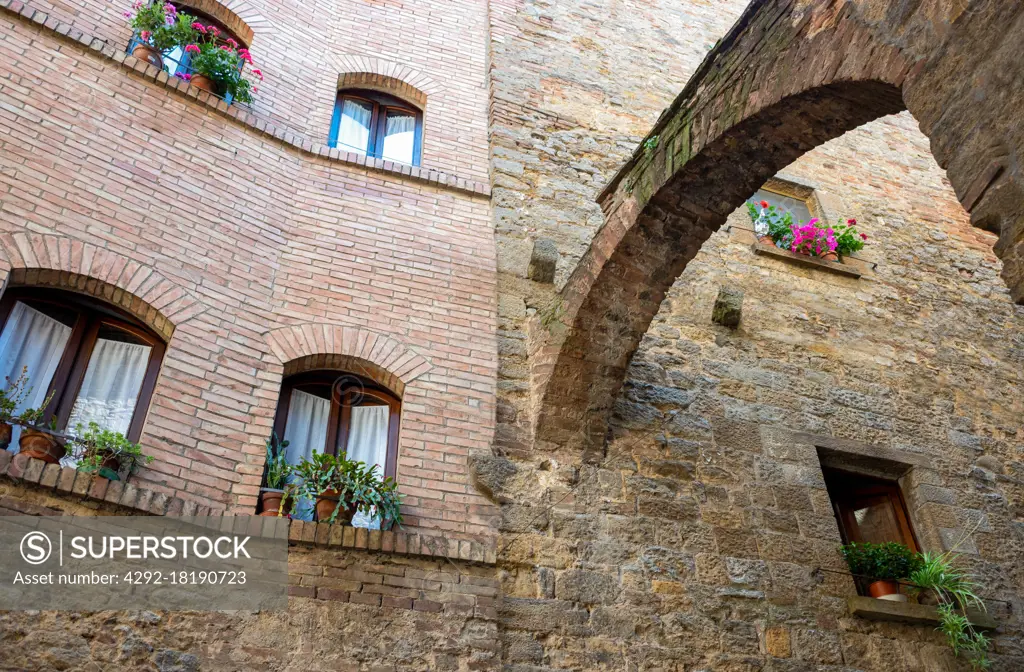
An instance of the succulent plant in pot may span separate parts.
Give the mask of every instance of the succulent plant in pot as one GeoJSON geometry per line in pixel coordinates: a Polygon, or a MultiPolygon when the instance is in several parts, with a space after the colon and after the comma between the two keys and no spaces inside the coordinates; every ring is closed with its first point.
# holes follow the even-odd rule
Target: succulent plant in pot
{"type": "Polygon", "coordinates": [[[139,464],[152,462],[152,456],[143,455],[139,444],[129,441],[122,433],[102,428],[95,422],[90,421],[85,429],[80,423],[76,427],[76,435],[67,443],[66,454],[76,459],[78,471],[94,473],[112,480],[121,480],[122,474],[126,480],[137,471],[139,464]]]}
{"type": "Polygon", "coordinates": [[[293,469],[287,460],[286,449],[290,443],[286,440],[280,441],[274,432],[271,437],[266,440],[266,460],[263,479],[264,485],[260,491],[261,516],[281,516],[285,510],[290,509],[291,505],[288,484],[293,469]]]}
{"type": "Polygon", "coordinates": [[[362,462],[350,462],[350,466],[345,475],[344,483],[348,500],[353,502],[359,512],[379,520],[381,529],[389,529],[395,524],[401,524],[402,518],[400,509],[402,497],[398,494],[396,482],[389,477],[381,478],[375,465],[367,465],[362,462]]]}
{"type": "Polygon", "coordinates": [[[295,499],[303,497],[315,500],[315,514],[318,521],[348,524],[357,512],[380,519],[382,528],[386,529],[402,520],[400,509],[401,497],[397,492],[395,481],[389,478],[381,478],[375,465],[368,465],[362,462],[316,452],[310,459],[305,459],[295,467],[293,473],[300,481],[295,499]]]}
{"type": "Polygon", "coordinates": [[[895,601],[907,601],[907,596],[900,593],[899,580],[905,580],[921,566],[921,557],[905,545],[894,542],[879,543],[853,543],[842,546],[841,550],[852,574],[869,580],[868,591],[873,598],[895,601]]]}
{"type": "Polygon", "coordinates": [[[348,523],[356,510],[354,505],[344,501],[338,475],[340,471],[347,467],[347,459],[324,453],[315,453],[309,458],[305,458],[291,471],[299,481],[295,491],[295,501],[293,511],[303,497],[315,502],[315,518],[319,521],[348,523]]]}

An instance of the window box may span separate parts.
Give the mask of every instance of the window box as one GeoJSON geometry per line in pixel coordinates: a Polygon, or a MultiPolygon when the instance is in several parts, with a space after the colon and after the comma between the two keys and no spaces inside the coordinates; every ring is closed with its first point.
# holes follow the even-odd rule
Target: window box
{"type": "MultiPolygon", "coordinates": [[[[939,626],[940,618],[936,607],[916,603],[891,601],[862,596],[848,598],[848,610],[851,615],[870,620],[886,621],[917,625],[939,626]]],[[[971,622],[976,628],[984,630],[992,630],[997,628],[998,624],[989,614],[974,610],[969,610],[967,614],[971,622]]]]}
{"type": "Polygon", "coordinates": [[[796,263],[808,267],[815,268],[847,277],[858,278],[862,277],[862,272],[852,265],[836,261],[829,261],[816,257],[794,253],[774,245],[767,245],[756,240],[751,247],[755,254],[764,255],[796,263]]]}

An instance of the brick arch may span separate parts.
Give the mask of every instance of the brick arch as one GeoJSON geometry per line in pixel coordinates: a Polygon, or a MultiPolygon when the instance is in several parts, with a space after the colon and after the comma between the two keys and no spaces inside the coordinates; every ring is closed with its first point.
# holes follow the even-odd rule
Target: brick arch
{"type": "Polygon", "coordinates": [[[418,105],[422,108],[426,106],[428,97],[440,93],[443,87],[426,74],[406,65],[370,56],[355,54],[329,54],[326,60],[330,67],[339,73],[338,88],[355,87],[376,89],[395,95],[418,105]]]}
{"type": "Polygon", "coordinates": [[[600,454],[606,440],[609,416],[633,355],[671,286],[704,242],[747,197],[783,167],[820,144],[880,116],[910,109],[932,141],[932,151],[975,223],[1001,231],[996,253],[1004,260],[1004,276],[1016,300],[1024,299],[1024,198],[1016,160],[1024,146],[1020,132],[1000,119],[1020,108],[1021,90],[1000,98],[968,95],[970,82],[980,71],[1013,68],[1013,64],[985,63],[978,36],[997,35],[1008,44],[1022,35],[1005,36],[1016,9],[992,8],[946,16],[943,8],[919,6],[913,11],[875,0],[826,0],[781,4],[764,0],[755,0],[728,34],[708,56],[651,133],[599,197],[606,220],[560,294],[560,301],[532,354],[534,445],[544,450],[566,449],[600,454]],[[928,32],[931,42],[921,36],[941,19],[948,30],[928,32]]]}
{"type": "Polygon", "coordinates": [[[101,247],[55,235],[31,233],[0,234],[0,268],[6,277],[5,286],[48,286],[91,295],[123,308],[169,340],[176,326],[204,312],[204,306],[195,296],[153,268],[101,247]]]}
{"type": "Polygon", "coordinates": [[[271,28],[270,22],[264,17],[246,0],[228,0],[222,3],[217,0],[185,0],[180,4],[186,13],[190,7],[215,19],[247,45],[251,47],[255,35],[269,32],[271,28]]]}
{"type": "Polygon", "coordinates": [[[363,328],[343,325],[306,323],[272,330],[265,335],[268,347],[284,367],[284,375],[317,368],[337,368],[361,374],[384,385],[401,397],[409,384],[432,368],[430,362],[395,339],[363,328]]]}

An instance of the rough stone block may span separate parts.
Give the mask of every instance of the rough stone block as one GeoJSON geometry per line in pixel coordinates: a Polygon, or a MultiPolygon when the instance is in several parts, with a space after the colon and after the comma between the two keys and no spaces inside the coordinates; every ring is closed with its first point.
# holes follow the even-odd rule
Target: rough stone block
{"type": "Polygon", "coordinates": [[[733,329],[739,326],[742,314],[742,306],[744,295],[743,291],[731,288],[721,287],[713,308],[712,315],[712,321],[717,324],[733,329]]]}
{"type": "Polygon", "coordinates": [[[557,246],[553,240],[545,238],[535,240],[527,272],[528,278],[537,282],[546,283],[552,283],[555,277],[559,254],[557,246]]]}

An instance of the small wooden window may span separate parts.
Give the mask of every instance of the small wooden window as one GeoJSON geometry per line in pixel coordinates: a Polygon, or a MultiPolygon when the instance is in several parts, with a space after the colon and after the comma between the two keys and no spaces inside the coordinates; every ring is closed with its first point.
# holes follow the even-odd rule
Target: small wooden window
{"type": "Polygon", "coordinates": [[[420,165],[422,139],[422,114],[417,108],[393,96],[362,89],[345,89],[338,92],[328,144],[342,150],[409,165],[420,165]]]}
{"type": "Polygon", "coordinates": [[[918,546],[910,524],[904,500],[897,482],[864,476],[847,472],[830,470],[825,472],[826,483],[843,538],[846,543],[857,542],[879,543],[892,542],[901,543],[917,552],[918,546]]]}
{"type": "Polygon", "coordinates": [[[294,464],[316,452],[324,452],[378,465],[384,476],[394,477],[396,472],[398,438],[401,403],[393,394],[365,378],[342,372],[320,370],[289,376],[283,383],[274,425],[275,434],[289,442],[286,452],[289,462],[294,464]]]}
{"type": "Polygon", "coordinates": [[[131,441],[139,440],[165,348],[164,342],[141,322],[120,309],[79,294],[46,289],[19,289],[6,292],[0,303],[0,377],[14,381],[26,367],[31,390],[23,406],[37,408],[51,391],[54,395],[42,418],[45,425],[55,420],[57,429],[71,431],[80,423],[97,422],[101,427],[122,433],[131,441]]]}

